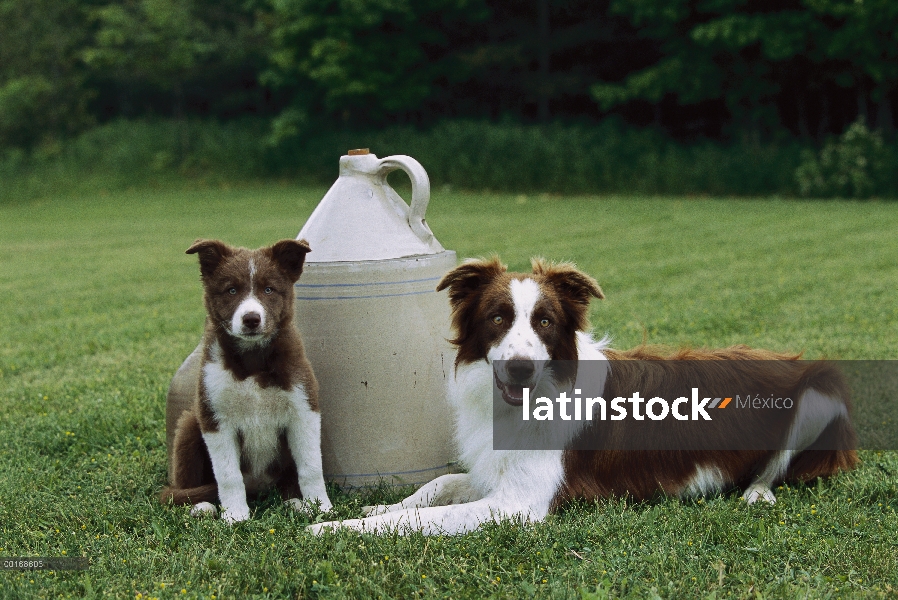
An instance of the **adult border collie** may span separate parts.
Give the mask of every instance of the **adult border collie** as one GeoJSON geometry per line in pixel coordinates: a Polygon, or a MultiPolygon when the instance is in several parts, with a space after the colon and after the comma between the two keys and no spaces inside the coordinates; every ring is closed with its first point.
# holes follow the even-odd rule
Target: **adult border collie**
{"type": "MultiPolygon", "coordinates": [[[[839,373],[827,364],[798,361],[796,357],[739,346],[715,351],[685,350],[667,357],[643,348],[623,353],[607,348],[607,339],[596,340],[586,332],[589,300],[604,297],[596,281],[567,263],[555,264],[534,258],[531,273],[509,273],[497,257],[489,260],[469,260],[445,275],[437,289],[448,289],[458,355],[448,395],[456,411],[456,437],[460,460],[469,473],[440,476],[397,505],[366,507],[367,518],[317,524],[309,528],[316,533],[339,526],[366,531],[420,531],[426,534],[455,534],[470,531],[486,521],[507,518],[538,521],[569,499],[625,495],[641,500],[660,494],[688,496],[740,486],[748,503],[760,500],[775,502],[771,487],[786,479],[809,480],[854,467],[856,460],[847,389],[839,373]],[[639,385],[649,385],[647,393],[670,398],[683,377],[678,371],[691,364],[689,378],[735,378],[726,382],[737,386],[752,382],[774,386],[770,393],[796,399],[788,420],[775,431],[760,430],[750,421],[738,426],[766,439],[766,450],[580,450],[574,442],[583,431],[572,430],[562,450],[494,450],[494,386],[512,408],[522,403],[523,387],[534,388],[533,397],[540,395],[540,386],[570,390],[581,385],[582,372],[574,375],[575,381],[559,382],[538,372],[548,360],[606,361],[602,374],[606,399],[639,385]],[[721,360],[744,360],[737,375],[720,375],[720,369],[701,368],[721,360]]],[[[628,436],[639,423],[626,419],[615,424],[615,436],[628,436]]],[[[724,424],[710,423],[719,439],[746,431],[720,431],[724,424]]]]}

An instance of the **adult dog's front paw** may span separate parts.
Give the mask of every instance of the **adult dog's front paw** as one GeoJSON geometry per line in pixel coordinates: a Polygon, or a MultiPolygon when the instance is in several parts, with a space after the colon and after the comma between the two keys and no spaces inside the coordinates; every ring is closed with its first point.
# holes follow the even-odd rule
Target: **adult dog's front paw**
{"type": "Polygon", "coordinates": [[[392,507],[389,505],[384,505],[380,504],[382,505],[364,506],[362,507],[362,511],[363,515],[368,516],[372,516],[381,515],[391,511],[392,507]]]}
{"type": "Polygon", "coordinates": [[[314,535],[319,536],[326,531],[330,531],[332,532],[342,527],[342,522],[338,521],[327,522],[319,523],[307,526],[306,530],[314,535]]]}
{"type": "Polygon", "coordinates": [[[760,500],[768,503],[772,505],[776,503],[776,499],[770,488],[762,484],[753,484],[744,492],[743,497],[749,505],[753,504],[760,500]]]}

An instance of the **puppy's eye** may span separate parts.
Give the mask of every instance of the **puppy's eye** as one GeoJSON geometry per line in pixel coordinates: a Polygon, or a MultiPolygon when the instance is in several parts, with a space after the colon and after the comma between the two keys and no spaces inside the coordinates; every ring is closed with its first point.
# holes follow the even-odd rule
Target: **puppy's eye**
{"type": "Polygon", "coordinates": [[[237,294],[237,290],[236,287],[232,287],[228,289],[228,293],[232,295],[236,295],[237,294]]]}
{"type": "Polygon", "coordinates": [[[549,319],[545,318],[543,318],[540,322],[541,327],[546,328],[544,327],[548,327],[551,323],[549,319]]]}
{"type": "Polygon", "coordinates": [[[495,315],[492,320],[493,320],[494,323],[498,325],[503,323],[503,317],[499,315],[495,315]]]}
{"type": "Polygon", "coordinates": [[[270,294],[273,293],[273,288],[269,287],[265,287],[264,289],[264,293],[266,294],[270,294]]]}

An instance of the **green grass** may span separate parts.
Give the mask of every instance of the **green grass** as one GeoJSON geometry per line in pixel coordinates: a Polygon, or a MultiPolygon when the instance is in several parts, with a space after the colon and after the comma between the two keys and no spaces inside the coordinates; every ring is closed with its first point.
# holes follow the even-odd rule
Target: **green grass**
{"type": "MultiPolygon", "coordinates": [[[[89,556],[92,562],[87,572],[0,572],[0,598],[87,596],[184,598],[424,596],[601,598],[606,596],[717,597],[891,597],[898,591],[898,453],[864,451],[861,468],[830,481],[779,490],[777,505],[746,507],[735,493],[693,501],[669,499],[633,505],[619,499],[572,506],[540,525],[488,525],[467,537],[375,537],[344,532],[315,539],[304,533],[307,518],[287,512],[273,495],[257,504],[253,520],[236,526],[189,518],[185,509],[160,507],[155,496],[165,480],[164,405],[168,380],[199,338],[203,320],[197,264],[183,252],[196,237],[219,237],[236,244],[256,246],[295,235],[325,190],[271,186],[200,191],[135,191],[113,195],[91,194],[0,205],[0,556],[89,556]]],[[[593,306],[590,319],[598,331],[612,334],[618,348],[648,342],[710,346],[740,343],[844,359],[898,358],[898,210],[894,204],[760,200],[748,201],[450,194],[436,192],[427,218],[441,242],[464,257],[498,253],[514,269],[527,268],[530,255],[572,260],[600,281],[608,299],[593,306]]],[[[339,515],[354,518],[363,504],[399,498],[399,492],[377,491],[366,497],[333,492],[339,515]]]]}

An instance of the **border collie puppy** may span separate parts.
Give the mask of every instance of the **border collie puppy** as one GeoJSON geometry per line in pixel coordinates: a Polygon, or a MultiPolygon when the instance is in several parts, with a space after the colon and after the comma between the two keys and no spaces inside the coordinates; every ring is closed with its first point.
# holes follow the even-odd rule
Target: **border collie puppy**
{"type": "Polygon", "coordinates": [[[316,504],[323,512],[331,509],[323,478],[320,444],[321,419],[318,407],[318,385],[293,322],[294,310],[294,284],[300,277],[309,247],[304,240],[284,240],[257,250],[234,248],[216,240],[198,240],[185,253],[198,254],[207,316],[202,347],[201,371],[194,408],[183,413],[177,425],[170,462],[171,485],[163,490],[160,498],[163,503],[194,504],[191,514],[217,514],[212,501],[220,500],[225,520],[232,523],[250,518],[247,496],[276,485],[284,499],[298,510],[316,504]]]}
{"type": "Polygon", "coordinates": [[[684,351],[666,357],[645,349],[623,352],[608,349],[606,339],[596,340],[587,333],[589,300],[604,297],[597,282],[568,263],[554,264],[535,258],[531,273],[508,273],[498,259],[468,261],[446,274],[436,289],[448,289],[458,354],[447,394],[456,411],[456,438],[460,460],[469,473],[440,476],[397,505],[366,507],[367,518],[317,524],[309,527],[315,534],[329,528],[345,527],[366,531],[420,531],[426,534],[455,534],[471,531],[484,522],[506,518],[539,521],[569,499],[624,495],[640,500],[659,494],[679,496],[698,495],[739,486],[749,504],[759,499],[776,502],[770,487],[785,479],[809,480],[854,467],[856,460],[847,389],[839,373],[827,364],[796,361],[797,357],[737,347],[714,351],[684,351]],[[631,439],[645,433],[643,420],[601,421],[602,430],[594,429],[596,422],[582,421],[527,430],[529,435],[544,436],[542,447],[558,449],[502,450],[494,449],[494,420],[506,413],[494,410],[494,387],[502,398],[496,404],[520,420],[525,387],[533,398],[594,386],[610,399],[628,390],[643,390],[645,398],[676,398],[684,384],[719,390],[768,389],[780,396],[794,398],[795,409],[773,429],[751,417],[698,424],[698,429],[678,420],[663,424],[693,437],[643,438],[659,442],[658,449],[622,450],[614,444],[583,449],[579,442],[589,433],[611,441],[631,439]],[[732,450],[700,449],[705,438],[721,441],[744,439],[746,435],[761,439],[760,449],[732,450]],[[546,361],[590,361],[590,367],[552,373],[546,361]],[[720,360],[740,361],[725,366],[720,360]]]}

